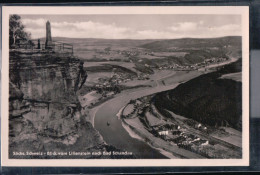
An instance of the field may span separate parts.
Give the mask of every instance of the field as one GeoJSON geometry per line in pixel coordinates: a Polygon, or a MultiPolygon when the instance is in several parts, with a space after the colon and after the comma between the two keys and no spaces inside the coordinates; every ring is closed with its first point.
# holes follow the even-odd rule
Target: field
{"type": "Polygon", "coordinates": [[[224,79],[230,79],[240,82],[242,82],[242,73],[240,72],[238,73],[232,73],[223,75],[219,78],[224,79]]]}
{"type": "Polygon", "coordinates": [[[123,115],[126,116],[131,114],[134,110],[134,105],[130,104],[128,105],[127,105],[123,111],[123,115]]]}
{"type": "Polygon", "coordinates": [[[135,65],[134,63],[129,62],[113,61],[109,61],[93,62],[85,61],[84,63],[84,67],[88,68],[89,67],[95,67],[105,65],[115,65],[123,67],[130,70],[134,72],[136,72],[136,69],[134,69],[135,65]]]}
{"type": "Polygon", "coordinates": [[[98,72],[96,73],[88,73],[88,77],[86,81],[86,83],[93,84],[98,83],[100,78],[110,78],[112,74],[112,72],[98,72]]]}
{"type": "Polygon", "coordinates": [[[157,118],[152,114],[149,112],[148,111],[145,115],[148,122],[150,126],[152,126],[164,123],[164,121],[157,118]]]}
{"type": "Polygon", "coordinates": [[[241,54],[241,37],[222,37],[224,38],[219,38],[197,39],[189,38],[165,40],[124,40],[102,39],[97,39],[89,38],[85,39],[71,38],[54,38],[55,41],[59,41],[73,44],[74,55],[86,61],[97,62],[115,61],[116,62],[132,62],[136,63],[145,64],[155,67],[157,66],[177,64],[182,65],[189,65],[198,63],[202,63],[205,59],[209,59],[214,57],[218,58],[225,57],[231,57],[236,56],[241,54]]]}
{"type": "MultiPolygon", "coordinates": [[[[127,40],[121,39],[123,40],[103,39],[97,39],[89,38],[85,39],[75,38],[63,38],[55,37],[54,40],[73,44],[74,48],[74,54],[84,60],[92,60],[96,61],[100,60],[128,60],[129,58],[128,54],[125,52],[133,52],[135,51],[137,46],[150,42],[155,40],[127,40]]],[[[143,50],[145,49],[139,48],[139,50],[143,50]]]]}
{"type": "Polygon", "coordinates": [[[239,147],[242,147],[242,133],[232,128],[228,127],[224,127],[222,128],[224,132],[216,131],[214,133],[210,134],[212,136],[221,140],[223,140],[227,142],[231,143],[239,147]]]}
{"type": "Polygon", "coordinates": [[[167,85],[173,84],[179,82],[180,82],[181,79],[183,82],[191,78],[192,77],[196,77],[201,74],[203,73],[198,71],[196,72],[192,72],[192,74],[187,74],[187,72],[185,71],[178,71],[180,72],[175,72],[177,73],[173,75],[165,78],[161,80],[163,81],[161,82],[165,82],[163,83],[167,85]]]}
{"type": "Polygon", "coordinates": [[[92,91],[83,96],[79,96],[78,98],[80,103],[82,107],[89,106],[91,105],[89,104],[96,102],[99,97],[100,99],[101,95],[96,93],[95,91],[92,91]]]}

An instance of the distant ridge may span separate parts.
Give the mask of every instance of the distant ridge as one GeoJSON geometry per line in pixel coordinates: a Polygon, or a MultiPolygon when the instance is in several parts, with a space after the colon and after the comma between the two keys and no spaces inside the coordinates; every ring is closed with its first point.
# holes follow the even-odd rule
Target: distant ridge
{"type": "Polygon", "coordinates": [[[237,46],[241,46],[241,41],[242,37],[240,36],[225,36],[227,37],[211,38],[189,38],[173,39],[156,41],[142,45],[140,47],[152,50],[166,50],[173,47],[183,48],[196,47],[202,47],[200,48],[207,47],[225,46],[228,45],[237,46]]]}
{"type": "MultiPolygon", "coordinates": [[[[143,40],[123,39],[109,39],[87,38],[73,38],[57,37],[53,37],[53,41],[57,41],[74,45],[73,46],[74,55],[85,60],[95,59],[104,60],[112,59],[123,60],[129,60],[129,52],[135,52],[139,54],[132,56],[131,54],[131,59],[143,59],[150,60],[152,59],[154,63],[158,60],[158,65],[171,63],[176,64],[183,65],[199,63],[203,61],[208,58],[215,57],[227,58],[227,52],[236,52],[241,50],[241,36],[224,36],[226,37],[212,38],[192,38],[170,39],[147,39],[143,40]],[[106,53],[105,49],[112,50],[112,53],[106,53]],[[183,52],[182,56],[178,55],[183,52]],[[120,53],[124,50],[124,54],[120,53]],[[169,52],[166,55],[165,52],[169,52]],[[226,48],[230,46],[230,48],[226,48]]],[[[41,44],[45,43],[45,38],[41,38],[41,44]]]]}
{"type": "MultiPolygon", "coordinates": [[[[221,37],[217,37],[201,38],[186,37],[180,38],[176,38],[162,39],[158,38],[156,39],[130,39],[124,38],[126,39],[116,39],[100,38],[81,38],[65,37],[51,37],[54,39],[59,39],[63,40],[64,39],[68,40],[73,39],[85,40],[86,39],[101,40],[148,40],[152,41],[150,40],[156,41],[157,39],[157,41],[161,40],[159,41],[164,40],[175,40],[190,39],[213,39],[228,38],[232,38],[234,37],[241,38],[241,36],[223,36],[221,37]]],[[[38,39],[44,39],[45,41],[45,37],[43,37],[41,38],[38,39]]],[[[35,38],[33,39],[37,39],[39,38],[35,38]]]]}
{"type": "MultiPolygon", "coordinates": [[[[93,42],[97,44],[102,41],[102,45],[108,44],[113,44],[127,46],[131,46],[143,48],[153,50],[166,50],[172,47],[180,47],[184,48],[191,47],[211,47],[222,46],[226,45],[241,46],[241,41],[242,37],[240,36],[223,36],[225,37],[209,38],[190,38],[168,39],[113,39],[91,38],[77,38],[57,37],[53,37],[54,42],[55,41],[59,41],[69,43],[82,43],[86,42],[89,43],[93,42]]],[[[41,41],[45,41],[45,38],[40,38],[41,41]]]]}
{"type": "MultiPolygon", "coordinates": [[[[119,40],[124,41],[156,41],[165,40],[165,39],[114,39],[98,38],[78,38],[62,37],[52,37],[53,40],[101,40],[114,41],[112,40],[117,41],[115,40],[121,41],[119,40]]],[[[45,40],[45,37],[41,38],[38,39],[42,40],[45,40]]],[[[166,39],[166,41],[167,40],[169,39],[166,39]]]]}

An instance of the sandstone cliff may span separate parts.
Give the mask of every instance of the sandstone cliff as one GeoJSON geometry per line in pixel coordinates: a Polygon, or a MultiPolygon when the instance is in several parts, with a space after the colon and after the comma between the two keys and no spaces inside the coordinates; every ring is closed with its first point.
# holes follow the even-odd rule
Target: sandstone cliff
{"type": "Polygon", "coordinates": [[[68,56],[54,53],[32,52],[10,51],[9,74],[10,81],[9,86],[9,154],[10,158],[43,158],[47,155],[39,156],[35,155],[23,156],[14,156],[12,152],[23,151],[21,152],[32,151],[36,152],[40,151],[44,152],[51,151],[86,151],[90,149],[94,150],[101,147],[105,149],[105,145],[101,137],[91,124],[85,121],[85,116],[81,112],[81,108],[77,99],[76,93],[85,82],[87,75],[83,68],[83,62],[72,56],[68,56]]]}
{"type": "Polygon", "coordinates": [[[75,93],[84,83],[87,77],[86,73],[83,69],[83,62],[76,58],[72,56],[61,55],[52,53],[32,52],[27,53],[15,51],[11,51],[9,56],[10,64],[9,62],[10,70],[9,76],[10,78],[10,82],[14,84],[16,87],[22,91],[24,95],[24,99],[28,99],[40,101],[60,102],[67,103],[76,103],[77,99],[75,93]]]}

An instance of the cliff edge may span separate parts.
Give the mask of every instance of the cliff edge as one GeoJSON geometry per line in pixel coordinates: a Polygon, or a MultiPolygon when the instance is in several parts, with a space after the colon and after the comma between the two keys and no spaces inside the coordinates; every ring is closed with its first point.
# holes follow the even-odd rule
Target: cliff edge
{"type": "MultiPolygon", "coordinates": [[[[104,143],[103,139],[90,123],[86,121],[86,117],[82,112],[76,94],[77,92],[85,82],[87,78],[87,74],[83,67],[83,62],[77,58],[70,55],[61,54],[39,51],[25,51],[11,50],[9,60],[9,142],[9,158],[68,158],[66,155],[47,155],[46,152],[68,152],[79,151],[84,152],[106,150],[113,149],[104,143]],[[25,155],[19,153],[30,153],[25,155]]],[[[83,155],[75,155],[70,158],[93,158],[93,155],[83,155]]]]}

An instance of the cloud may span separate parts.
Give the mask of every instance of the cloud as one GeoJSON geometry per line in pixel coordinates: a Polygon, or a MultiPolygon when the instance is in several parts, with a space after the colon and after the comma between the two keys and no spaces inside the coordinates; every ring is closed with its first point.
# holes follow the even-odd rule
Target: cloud
{"type": "Polygon", "coordinates": [[[242,30],[241,32],[241,26],[236,24],[229,24],[220,26],[215,27],[217,26],[211,27],[212,26],[205,27],[204,31],[208,31],[207,33],[215,35],[226,36],[230,36],[241,35],[242,33],[241,34],[242,30]]]}
{"type": "Polygon", "coordinates": [[[36,39],[34,38],[40,38],[45,37],[45,36],[46,33],[45,28],[36,28],[38,29],[34,28],[27,28],[26,26],[25,31],[31,33],[32,38],[36,39]]]}
{"type": "Polygon", "coordinates": [[[197,29],[198,28],[198,24],[193,22],[182,22],[184,23],[179,23],[176,25],[171,26],[170,28],[171,30],[177,32],[175,31],[180,31],[184,32],[189,31],[193,31],[197,29]]]}
{"type": "MultiPolygon", "coordinates": [[[[167,31],[147,30],[136,30],[124,27],[117,26],[116,24],[105,24],[89,20],[84,22],[51,22],[51,29],[53,37],[63,37],[86,38],[98,38],[119,39],[123,39],[127,38],[132,39],[156,39],[161,38],[165,39],[178,37],[171,31],[167,31]]],[[[23,22],[26,26],[26,30],[32,33],[32,38],[40,38],[45,37],[45,25],[47,20],[41,19],[34,20],[30,19],[23,19],[23,22]]],[[[187,27],[186,25],[182,27],[187,27]]]]}
{"type": "Polygon", "coordinates": [[[200,20],[199,23],[201,25],[205,24],[204,23],[204,21],[200,20]]]}
{"type": "Polygon", "coordinates": [[[146,38],[156,39],[160,38],[165,39],[172,38],[176,37],[173,32],[160,31],[154,30],[143,30],[141,31],[137,31],[135,35],[134,34],[133,38],[148,39],[146,38]]]}
{"type": "Polygon", "coordinates": [[[36,26],[40,27],[45,26],[45,25],[47,21],[45,19],[41,18],[37,19],[22,19],[22,23],[27,26],[36,26]]]}
{"type": "MultiPolygon", "coordinates": [[[[202,20],[195,22],[185,22],[177,23],[159,30],[160,29],[135,29],[117,25],[113,23],[109,24],[105,24],[100,22],[97,22],[90,20],[86,21],[80,22],[77,21],[73,22],[60,21],[62,22],[51,21],[51,28],[53,37],[60,37],[83,38],[95,38],[118,39],[169,39],[185,37],[195,37],[199,38],[212,37],[216,37],[232,35],[241,35],[241,26],[236,24],[230,24],[219,26],[212,26],[208,25],[202,20]]],[[[36,19],[28,19],[26,18],[21,20],[26,25],[26,30],[32,34],[32,38],[40,38],[45,37],[46,32],[45,26],[47,20],[42,18],[36,19]]]]}
{"type": "Polygon", "coordinates": [[[211,27],[210,30],[213,31],[234,31],[232,32],[236,31],[240,31],[241,29],[240,30],[240,25],[234,24],[227,24],[229,25],[225,25],[217,27],[211,27]]]}
{"type": "Polygon", "coordinates": [[[169,27],[169,30],[173,31],[177,36],[189,37],[206,38],[217,37],[233,35],[241,35],[241,26],[237,24],[229,24],[217,26],[207,25],[201,20],[196,23],[194,22],[188,22],[178,23],[169,27]]]}
{"type": "MultiPolygon", "coordinates": [[[[61,37],[72,37],[93,38],[119,38],[126,37],[127,33],[131,33],[131,30],[127,28],[123,27],[116,26],[115,24],[104,24],[96,22],[91,21],[87,21],[85,22],[51,22],[51,26],[52,36],[61,37]]],[[[46,20],[42,19],[33,20],[29,19],[23,19],[23,23],[27,26],[27,31],[29,31],[32,33],[32,37],[36,38],[40,37],[44,37],[45,33],[45,28],[46,20]]]]}
{"type": "Polygon", "coordinates": [[[115,25],[111,24],[104,24],[91,21],[86,21],[88,22],[63,23],[53,23],[52,26],[53,34],[57,36],[66,36],[70,35],[70,37],[76,37],[93,38],[120,38],[127,34],[131,30],[123,27],[119,27],[115,25]]]}

